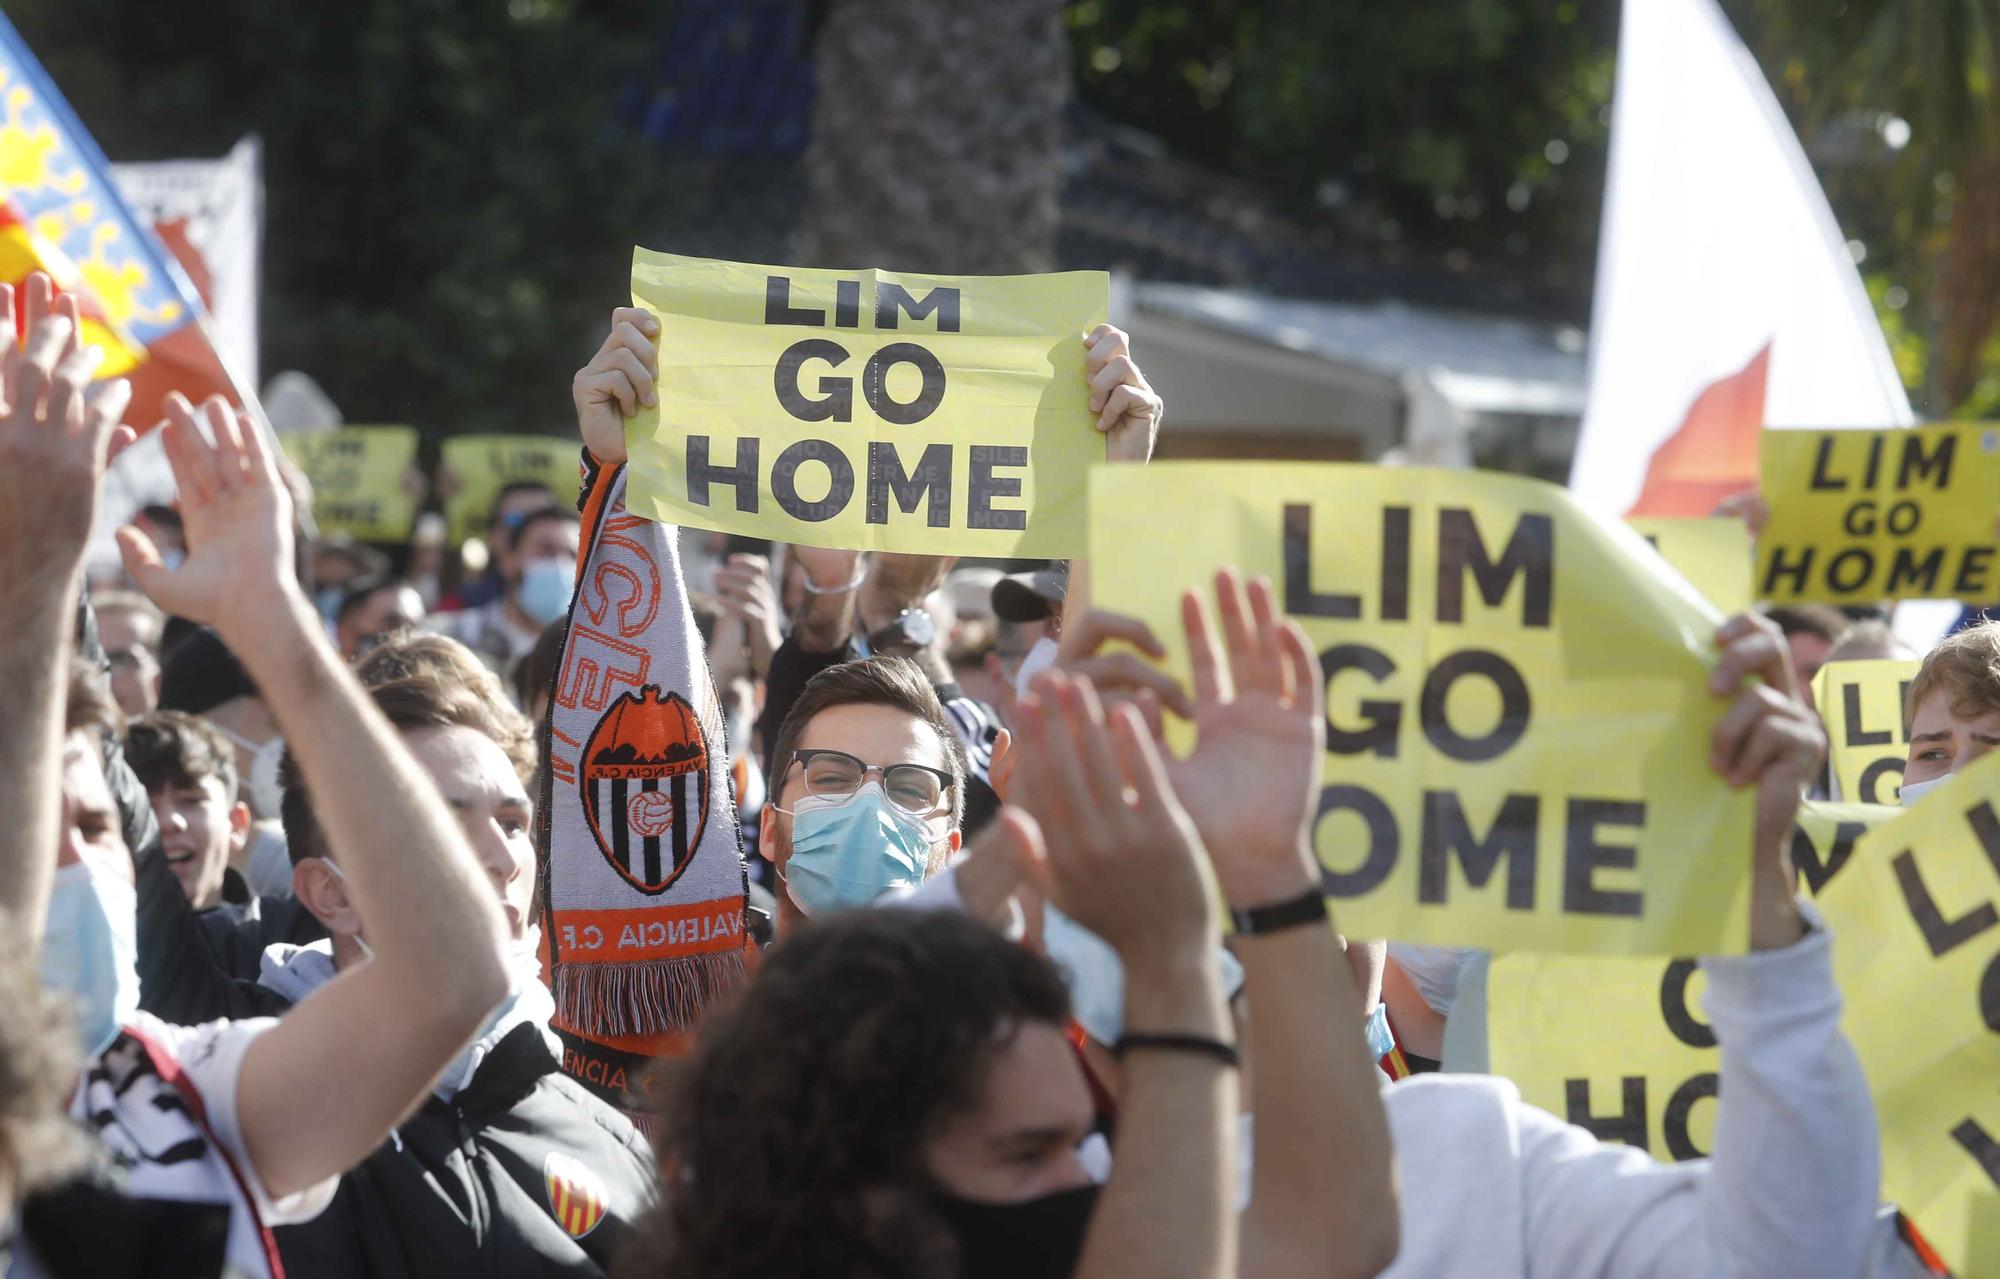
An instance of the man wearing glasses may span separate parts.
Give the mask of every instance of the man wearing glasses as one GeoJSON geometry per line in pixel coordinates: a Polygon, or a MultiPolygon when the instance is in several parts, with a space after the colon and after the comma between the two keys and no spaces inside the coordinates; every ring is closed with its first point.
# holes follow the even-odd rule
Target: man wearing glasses
{"type": "Polygon", "coordinates": [[[961,843],[966,766],[962,745],[928,680],[914,663],[901,657],[879,657],[831,666],[809,680],[778,731],[771,754],[774,796],[770,815],[759,831],[759,853],[777,868],[780,932],[810,915],[865,905],[886,893],[917,884],[942,869],[961,843]]]}

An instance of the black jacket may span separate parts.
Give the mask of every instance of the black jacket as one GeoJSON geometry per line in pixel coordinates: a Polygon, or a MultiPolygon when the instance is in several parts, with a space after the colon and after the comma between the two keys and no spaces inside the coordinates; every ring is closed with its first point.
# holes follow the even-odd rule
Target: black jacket
{"type": "Polygon", "coordinates": [[[343,1178],[332,1205],[313,1222],[274,1231],[289,1279],[377,1279],[601,1275],[628,1241],[634,1221],[653,1203],[657,1178],[649,1149],[629,1120],[563,1073],[536,1026],[523,1025],[504,1037],[481,1064],[471,1083],[448,1104],[433,1095],[387,1142],[343,1178]]]}

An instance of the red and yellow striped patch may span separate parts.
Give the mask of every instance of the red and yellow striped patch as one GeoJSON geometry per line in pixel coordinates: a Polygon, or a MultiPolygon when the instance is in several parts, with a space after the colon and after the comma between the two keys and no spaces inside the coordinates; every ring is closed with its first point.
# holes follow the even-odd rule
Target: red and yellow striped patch
{"type": "Polygon", "coordinates": [[[573,1238],[579,1239],[590,1233],[602,1220],[607,1210],[607,1195],[602,1182],[589,1168],[576,1159],[561,1153],[551,1153],[545,1158],[544,1173],[552,1217],[573,1238]]]}

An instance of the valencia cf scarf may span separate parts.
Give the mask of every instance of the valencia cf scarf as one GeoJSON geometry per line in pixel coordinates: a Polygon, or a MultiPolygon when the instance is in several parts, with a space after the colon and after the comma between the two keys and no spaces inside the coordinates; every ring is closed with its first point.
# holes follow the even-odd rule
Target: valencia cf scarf
{"type": "Polygon", "coordinates": [[[600,465],[585,451],[580,569],[542,735],[544,765],[536,827],[539,917],[546,975],[557,1007],[552,1025],[564,1042],[563,1068],[614,1104],[644,1113],[639,1076],[651,1059],[681,1054],[706,1003],[744,978],[746,885],[720,709],[687,597],[674,531],[625,509],[625,470],[600,465]]]}

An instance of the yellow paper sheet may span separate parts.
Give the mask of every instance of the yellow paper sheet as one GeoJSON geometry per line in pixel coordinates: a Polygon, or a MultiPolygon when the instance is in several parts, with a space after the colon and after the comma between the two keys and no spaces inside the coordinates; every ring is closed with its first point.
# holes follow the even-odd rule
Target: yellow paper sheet
{"type": "Polygon", "coordinates": [[[1693,959],[1516,954],[1496,957],[1488,975],[1489,1065],[1492,1073],[1514,1080],[1526,1101],[1610,1141],[1623,1141],[1670,1163],[1711,1153],[1721,1055],[1701,1007],[1705,976],[1693,959]]]}
{"type": "Polygon", "coordinates": [[[628,423],[628,501],[634,511],[662,521],[816,546],[1000,557],[1068,557],[1084,549],[1086,469],[1106,454],[1088,405],[1083,336],[1105,318],[1109,277],[1100,272],[998,277],[953,277],[764,266],[681,257],[636,249],[633,262],[632,299],[660,319],[659,405],[628,423]]]}
{"type": "Polygon", "coordinates": [[[409,426],[348,426],[329,430],[281,433],[278,438],[287,456],[311,481],[314,496],[313,516],[322,532],[343,531],[359,541],[401,542],[410,536],[418,504],[405,482],[417,456],[418,432],[409,426]]]}
{"type": "MultiPolygon", "coordinates": [[[[1721,1055],[1702,1010],[1703,977],[1693,959],[1515,954],[1496,958],[1488,978],[1489,1069],[1519,1085],[1525,1100],[1600,1136],[1643,1148],[1668,1163],[1711,1152],[1721,1055]]],[[[1807,803],[1795,823],[1791,849],[1805,890],[1815,893],[1847,866],[1861,836],[1901,815],[1896,807],[1807,803]]],[[[1841,936],[1840,946],[1863,944],[1841,936]]]]}
{"type": "Polygon", "coordinates": [[[1845,1025],[1867,1074],[1882,1130],[1883,1197],[1902,1206],[1960,1276],[2000,1274],[2000,753],[1984,757],[1861,841],[1852,864],[1818,899],[1835,938],[1835,971],[1847,1009],[1845,1025]]]}
{"type": "Polygon", "coordinates": [[[579,488],[581,445],[577,440],[565,437],[496,434],[460,436],[447,439],[442,446],[441,465],[453,482],[443,502],[452,542],[482,534],[495,498],[508,483],[531,481],[548,486],[559,505],[573,505],[579,488]]]}
{"type": "Polygon", "coordinates": [[[1839,802],[1805,801],[1795,821],[1791,849],[1792,859],[1803,892],[1816,897],[1836,875],[1850,863],[1862,835],[1900,816],[1903,810],[1894,805],[1839,802]]]}
{"type": "Polygon", "coordinates": [[[1727,703],[1704,690],[1720,615],[1680,578],[1659,573],[1654,555],[1629,528],[1595,519],[1554,486],[1509,476],[1361,466],[1183,463],[1095,469],[1091,494],[1094,589],[1103,607],[1142,616],[1170,646],[1173,669],[1186,671],[1177,594],[1229,563],[1275,582],[1284,608],[1302,622],[1329,675],[1329,744],[1316,838],[1327,891],[1348,934],[1497,949],[1663,954],[1741,950],[1746,943],[1751,793],[1731,791],[1708,767],[1709,735],[1727,703]]]}
{"type": "Polygon", "coordinates": [[[1909,745],[1904,714],[1906,692],[1921,664],[1913,660],[1838,661],[1824,665],[1813,679],[1814,699],[1827,731],[1834,793],[1840,799],[1873,804],[1896,804],[1909,745]]]}
{"type": "Polygon", "coordinates": [[[1740,519],[1722,518],[1631,517],[1626,521],[1726,617],[1747,610],[1753,602],[1751,587],[1752,549],[1747,527],[1740,519]]]}
{"type": "Polygon", "coordinates": [[[1761,437],[1760,488],[1771,514],[1757,542],[1756,589],[1760,600],[1862,603],[1893,599],[1956,599],[1984,603],[2000,597],[2000,425],[1977,423],[1888,430],[1766,430],[1761,437]]]}

